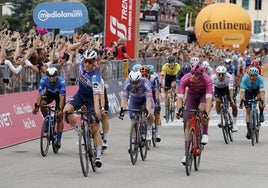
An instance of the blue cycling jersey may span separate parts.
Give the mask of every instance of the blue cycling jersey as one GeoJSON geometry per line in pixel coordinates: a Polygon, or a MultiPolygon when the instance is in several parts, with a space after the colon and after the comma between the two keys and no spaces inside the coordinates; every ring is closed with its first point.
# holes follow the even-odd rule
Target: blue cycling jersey
{"type": "Polygon", "coordinates": [[[49,94],[62,96],[66,94],[66,84],[65,80],[61,77],[59,76],[54,84],[50,84],[49,80],[47,76],[45,76],[41,78],[38,90],[40,95],[49,94]]]}
{"type": "Polygon", "coordinates": [[[241,84],[240,86],[241,90],[245,90],[252,91],[257,89],[262,90],[260,89],[264,89],[264,78],[260,75],[257,76],[256,80],[252,83],[250,80],[250,78],[248,74],[245,74],[242,78],[241,84]]]}

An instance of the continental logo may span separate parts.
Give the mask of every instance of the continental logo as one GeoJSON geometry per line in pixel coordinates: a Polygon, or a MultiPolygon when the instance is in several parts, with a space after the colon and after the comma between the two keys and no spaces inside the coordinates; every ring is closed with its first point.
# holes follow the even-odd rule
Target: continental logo
{"type": "Polygon", "coordinates": [[[226,22],[225,20],[218,22],[213,22],[209,20],[207,20],[207,21],[203,23],[203,31],[207,32],[208,33],[214,30],[240,30],[251,31],[251,24],[244,22],[246,23],[238,23],[226,22]]]}

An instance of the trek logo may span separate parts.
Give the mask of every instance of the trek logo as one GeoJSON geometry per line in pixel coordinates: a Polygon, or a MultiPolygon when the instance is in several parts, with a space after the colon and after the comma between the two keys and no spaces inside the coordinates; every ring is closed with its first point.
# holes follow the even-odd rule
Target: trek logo
{"type": "Polygon", "coordinates": [[[122,23],[119,22],[118,19],[112,16],[110,16],[110,29],[111,33],[112,33],[120,38],[127,38],[127,30],[126,26],[122,23]]]}

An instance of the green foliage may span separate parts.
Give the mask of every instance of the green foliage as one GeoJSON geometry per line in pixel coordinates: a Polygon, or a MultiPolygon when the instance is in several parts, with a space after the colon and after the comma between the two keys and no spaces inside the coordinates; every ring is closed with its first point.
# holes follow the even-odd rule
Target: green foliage
{"type": "Polygon", "coordinates": [[[196,17],[197,17],[198,11],[197,11],[190,6],[186,6],[186,8],[185,6],[182,12],[180,12],[178,19],[179,24],[180,28],[185,28],[185,22],[186,14],[188,13],[192,13],[192,26],[194,26],[196,17]]]}

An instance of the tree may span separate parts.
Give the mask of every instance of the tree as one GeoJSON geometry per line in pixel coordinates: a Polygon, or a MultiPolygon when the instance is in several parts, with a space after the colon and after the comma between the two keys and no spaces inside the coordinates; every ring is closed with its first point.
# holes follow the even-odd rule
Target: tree
{"type": "Polygon", "coordinates": [[[187,13],[192,13],[192,26],[194,26],[195,20],[197,16],[198,12],[199,11],[194,10],[191,6],[185,6],[182,11],[183,12],[180,12],[178,16],[178,20],[180,28],[185,28],[185,20],[187,13]]]}

